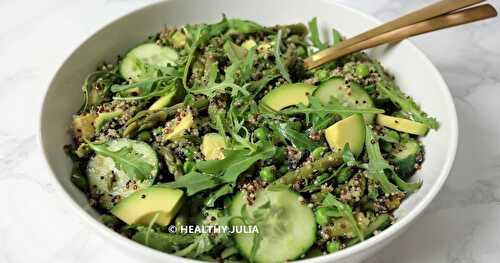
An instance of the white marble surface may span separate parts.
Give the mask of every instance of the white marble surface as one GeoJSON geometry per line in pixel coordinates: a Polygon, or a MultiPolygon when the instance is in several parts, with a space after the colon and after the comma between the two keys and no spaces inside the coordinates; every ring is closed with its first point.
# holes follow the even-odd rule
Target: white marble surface
{"type": "MultiPolygon", "coordinates": [[[[50,78],[64,58],[87,36],[106,23],[131,10],[155,1],[151,0],[15,0],[0,0],[0,109],[1,114],[0,135],[0,263],[35,262],[94,262],[135,262],[123,252],[116,249],[87,227],[59,198],[42,167],[42,160],[38,152],[36,138],[39,106],[50,78]]],[[[432,205],[407,233],[368,262],[447,262],[451,263],[480,262],[500,262],[500,123],[498,119],[500,91],[500,19],[418,37],[412,41],[425,52],[441,71],[453,94],[459,115],[460,135],[457,158],[447,183],[432,205]]],[[[346,4],[362,10],[383,20],[390,19],[432,0],[340,0],[346,4]]],[[[489,1],[500,8],[500,0],[489,1]]]]}

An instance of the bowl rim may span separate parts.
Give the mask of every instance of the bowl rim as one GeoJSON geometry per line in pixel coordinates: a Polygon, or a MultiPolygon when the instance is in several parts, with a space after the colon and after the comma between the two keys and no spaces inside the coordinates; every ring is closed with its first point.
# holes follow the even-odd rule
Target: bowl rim
{"type": "MultiPolygon", "coordinates": [[[[451,115],[449,121],[451,134],[450,143],[447,147],[448,155],[437,179],[427,194],[423,196],[413,209],[406,214],[403,218],[399,219],[390,227],[370,238],[353,246],[339,251],[335,253],[308,259],[297,260],[306,263],[325,261],[330,261],[343,259],[375,245],[384,240],[392,237],[396,237],[397,233],[414,221],[425,209],[436,196],[444,184],[450,172],[456,155],[458,140],[458,123],[456,109],[451,94],[447,85],[439,71],[435,66],[423,52],[408,40],[404,40],[397,44],[410,49],[422,60],[426,67],[431,69],[433,77],[444,94],[444,101],[445,107],[451,115]]],[[[43,131],[43,117],[47,102],[47,96],[56,78],[65,64],[74,54],[79,49],[94,36],[107,28],[131,15],[142,12],[148,9],[152,9],[171,0],[166,0],[148,4],[125,13],[102,25],[88,35],[75,47],[71,51],[62,61],[54,72],[45,92],[38,116],[38,128],[37,139],[40,151],[43,158],[43,165],[50,176],[51,183],[55,186],[57,194],[89,225],[97,232],[121,246],[131,248],[140,254],[147,256],[151,256],[157,259],[183,261],[184,262],[202,262],[202,261],[181,257],[156,250],[138,243],[121,235],[103,224],[93,217],[80,206],[63,187],[49,161],[48,154],[42,137],[43,131]]],[[[381,21],[372,16],[354,8],[341,3],[328,1],[328,4],[338,7],[363,17],[375,24],[380,25],[381,21]]]]}

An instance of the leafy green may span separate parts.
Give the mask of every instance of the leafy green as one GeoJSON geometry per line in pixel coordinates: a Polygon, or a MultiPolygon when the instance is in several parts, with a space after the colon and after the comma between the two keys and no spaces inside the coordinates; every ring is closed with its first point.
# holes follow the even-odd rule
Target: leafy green
{"type": "Polygon", "coordinates": [[[276,62],[276,66],[278,69],[280,73],[287,82],[292,83],[290,76],[287,69],[283,63],[281,56],[281,52],[282,32],[283,31],[279,30],[276,37],[276,42],[274,50],[274,54],[276,62]]]}
{"type": "Polygon", "coordinates": [[[412,98],[406,95],[395,85],[393,81],[388,80],[384,71],[379,63],[374,63],[375,68],[380,76],[380,80],[377,82],[376,87],[380,93],[386,96],[396,105],[400,107],[402,111],[406,113],[408,117],[418,122],[424,123],[428,126],[433,129],[437,129],[439,125],[438,121],[434,117],[430,117],[424,112],[420,108],[412,98]]]}
{"type": "Polygon", "coordinates": [[[220,187],[220,188],[213,192],[205,199],[204,204],[208,207],[213,207],[215,203],[216,200],[225,195],[233,193],[234,189],[234,186],[230,184],[225,184],[220,187]]]}
{"type": "Polygon", "coordinates": [[[310,21],[308,23],[310,34],[311,34],[310,39],[314,47],[315,47],[319,50],[322,50],[328,47],[328,45],[320,40],[320,35],[317,22],[317,18],[315,17],[310,21]]]}
{"type": "Polygon", "coordinates": [[[320,145],[313,141],[305,134],[301,132],[297,131],[290,127],[289,123],[274,123],[269,125],[273,130],[277,134],[282,138],[290,142],[294,147],[302,150],[304,149],[312,151],[320,145]]]}
{"type": "Polygon", "coordinates": [[[398,191],[397,187],[389,181],[385,173],[385,169],[393,169],[383,157],[380,151],[380,147],[378,142],[378,138],[376,138],[370,126],[366,125],[366,130],[365,145],[369,160],[368,167],[368,173],[371,178],[379,183],[382,189],[385,194],[390,194],[398,191]]]}
{"type": "Polygon", "coordinates": [[[196,236],[195,240],[189,245],[183,249],[176,252],[174,254],[178,256],[192,258],[196,258],[205,253],[211,250],[214,246],[214,242],[210,238],[208,233],[203,233],[201,234],[196,236]]]}
{"type": "MultiPolygon", "coordinates": [[[[198,161],[195,167],[197,171],[192,171],[177,179],[173,182],[166,183],[159,185],[161,186],[173,188],[185,188],[188,196],[191,196],[205,190],[211,189],[225,183],[234,184],[240,174],[244,172],[259,160],[263,160],[271,158],[275,152],[275,148],[271,145],[267,145],[258,148],[257,151],[252,153],[248,150],[229,150],[225,152],[225,158],[221,160],[198,161]]],[[[230,189],[225,188],[218,193],[219,197],[230,189]]],[[[212,196],[217,200],[218,196],[212,196]]]]}
{"type": "Polygon", "coordinates": [[[239,33],[248,34],[260,32],[271,32],[271,30],[264,27],[252,21],[239,19],[227,19],[227,23],[230,31],[239,33]]]}
{"type": "Polygon", "coordinates": [[[192,234],[177,234],[157,232],[149,231],[145,230],[141,230],[132,236],[132,239],[137,242],[147,246],[161,251],[168,252],[173,252],[176,247],[183,246],[193,243],[196,239],[196,235],[192,234]]]}
{"type": "Polygon", "coordinates": [[[221,93],[226,93],[228,88],[232,89],[230,93],[232,97],[236,97],[240,93],[244,95],[249,95],[249,93],[245,87],[240,86],[235,83],[236,75],[241,65],[240,63],[234,63],[226,69],[225,73],[225,77],[223,81],[218,83],[216,81],[218,73],[218,68],[217,63],[213,63],[209,70],[209,81],[207,85],[203,86],[194,87],[188,91],[193,94],[201,94],[206,96],[212,98],[221,93]]]}
{"type": "Polygon", "coordinates": [[[342,42],[342,36],[336,29],[332,29],[333,41],[333,46],[334,46],[339,43],[342,42]]]}
{"type": "Polygon", "coordinates": [[[219,174],[222,181],[228,183],[235,183],[239,175],[259,160],[265,160],[273,157],[276,151],[275,147],[269,144],[266,144],[258,148],[256,152],[252,153],[248,150],[230,150],[225,152],[225,158],[221,160],[198,161],[196,165],[196,168],[203,172],[213,174],[219,174]]]}
{"type": "Polygon", "coordinates": [[[347,219],[350,223],[356,236],[360,238],[362,240],[364,240],[364,235],[357,223],[356,219],[355,219],[350,206],[339,201],[331,194],[328,194],[325,198],[322,203],[323,206],[328,207],[335,207],[342,216],[343,217],[347,219]]]}
{"type": "Polygon", "coordinates": [[[128,146],[123,147],[119,150],[115,151],[110,150],[106,144],[95,144],[90,142],[86,140],[86,142],[90,148],[98,154],[102,155],[106,157],[110,157],[114,162],[117,168],[121,170],[131,178],[141,181],[146,179],[151,173],[154,167],[146,161],[144,159],[142,154],[134,151],[132,147],[128,146]]]}
{"type": "Polygon", "coordinates": [[[211,189],[223,183],[223,181],[217,176],[210,174],[204,173],[200,173],[195,171],[191,171],[191,172],[184,175],[176,179],[175,181],[161,184],[159,184],[159,187],[178,188],[185,188],[187,196],[191,196],[202,191],[206,190],[211,189]]]}
{"type": "Polygon", "coordinates": [[[350,167],[358,165],[356,159],[351,151],[348,143],[344,146],[343,151],[343,155],[342,155],[344,163],[345,163],[350,167]]]}

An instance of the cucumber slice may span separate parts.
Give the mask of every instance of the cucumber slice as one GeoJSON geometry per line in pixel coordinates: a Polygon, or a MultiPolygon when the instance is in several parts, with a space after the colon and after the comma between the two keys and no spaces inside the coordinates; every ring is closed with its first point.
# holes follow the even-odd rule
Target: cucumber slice
{"type": "MultiPolygon", "coordinates": [[[[270,206],[268,213],[264,218],[256,223],[261,240],[255,253],[254,262],[284,262],[295,259],[306,253],[316,240],[316,223],[312,210],[300,202],[298,194],[286,188],[280,188],[274,187],[263,190],[259,190],[256,194],[255,204],[251,206],[247,205],[244,195],[240,192],[233,199],[230,209],[230,216],[241,216],[242,208],[246,205],[246,212],[251,215],[258,209],[269,202],[270,206]]],[[[234,238],[237,246],[242,255],[250,260],[252,253],[252,248],[254,244],[254,233],[235,233],[234,238]]],[[[232,220],[233,226],[239,226],[244,225],[242,220],[232,220]]]]}
{"type": "Polygon", "coordinates": [[[135,151],[141,154],[146,162],[154,166],[154,168],[149,177],[142,181],[131,180],[124,172],[116,167],[114,161],[110,158],[97,154],[88,162],[87,169],[87,174],[89,182],[91,196],[104,208],[110,209],[119,201],[137,191],[151,186],[158,172],[158,159],[154,150],[147,144],[142,142],[126,139],[118,139],[109,142],[109,149],[114,151],[130,146],[135,151]]]}
{"type": "MultiPolygon", "coordinates": [[[[366,108],[370,108],[374,107],[374,103],[366,91],[360,86],[357,83],[351,82],[348,85],[343,78],[333,78],[320,85],[316,90],[313,95],[319,99],[322,104],[327,104],[331,101],[332,97],[336,99],[342,103],[352,107],[361,109],[366,108]]],[[[371,124],[374,118],[374,114],[363,114],[366,123],[371,124]]]]}
{"type": "Polygon", "coordinates": [[[415,140],[410,140],[403,143],[394,148],[391,152],[392,160],[396,168],[396,172],[403,177],[408,177],[412,175],[416,170],[415,166],[419,157],[421,153],[421,147],[419,143],[415,140]]]}
{"type": "Polygon", "coordinates": [[[149,65],[163,67],[170,65],[175,65],[175,63],[178,58],[177,52],[173,49],[168,47],[160,46],[154,43],[149,43],[140,45],[128,52],[124,59],[122,61],[119,68],[121,76],[124,78],[135,82],[149,78],[156,77],[156,71],[147,71],[145,66],[149,65]]]}

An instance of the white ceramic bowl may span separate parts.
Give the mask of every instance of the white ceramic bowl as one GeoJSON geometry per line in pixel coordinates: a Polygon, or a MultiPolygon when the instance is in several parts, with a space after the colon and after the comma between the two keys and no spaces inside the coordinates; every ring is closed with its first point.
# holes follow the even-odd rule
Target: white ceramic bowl
{"type": "MultiPolygon", "coordinates": [[[[40,126],[40,141],[49,169],[63,197],[88,224],[113,243],[119,245],[124,252],[140,258],[142,262],[187,262],[191,261],[153,250],[125,238],[104,226],[97,219],[97,214],[89,205],[85,197],[70,181],[71,162],[61,148],[71,140],[67,131],[72,113],[76,112],[81,104],[81,87],[85,76],[95,68],[98,63],[105,59],[112,62],[118,54],[122,54],[142,41],[148,36],[160,30],[163,25],[182,25],[187,23],[214,22],[219,21],[223,12],[231,17],[239,17],[254,20],[266,25],[306,22],[316,15],[324,32],[334,27],[347,36],[351,36],[380,24],[376,19],[352,9],[324,0],[234,0],[230,1],[220,0],[175,0],[154,4],[131,13],[109,24],[90,37],[75,50],[60,67],[48,88],[41,113],[40,126]]],[[[423,188],[408,198],[396,212],[397,222],[381,233],[357,245],[333,254],[306,260],[306,262],[359,262],[376,252],[406,230],[409,226],[432,200],[443,185],[453,163],[457,144],[457,116],[452,99],[445,83],[439,73],[429,60],[416,47],[406,41],[393,46],[383,46],[370,51],[371,56],[380,60],[385,67],[396,76],[396,81],[404,91],[414,97],[424,110],[437,117],[441,124],[439,131],[431,131],[424,141],[426,157],[423,167],[415,176],[424,180],[423,188]]]]}

